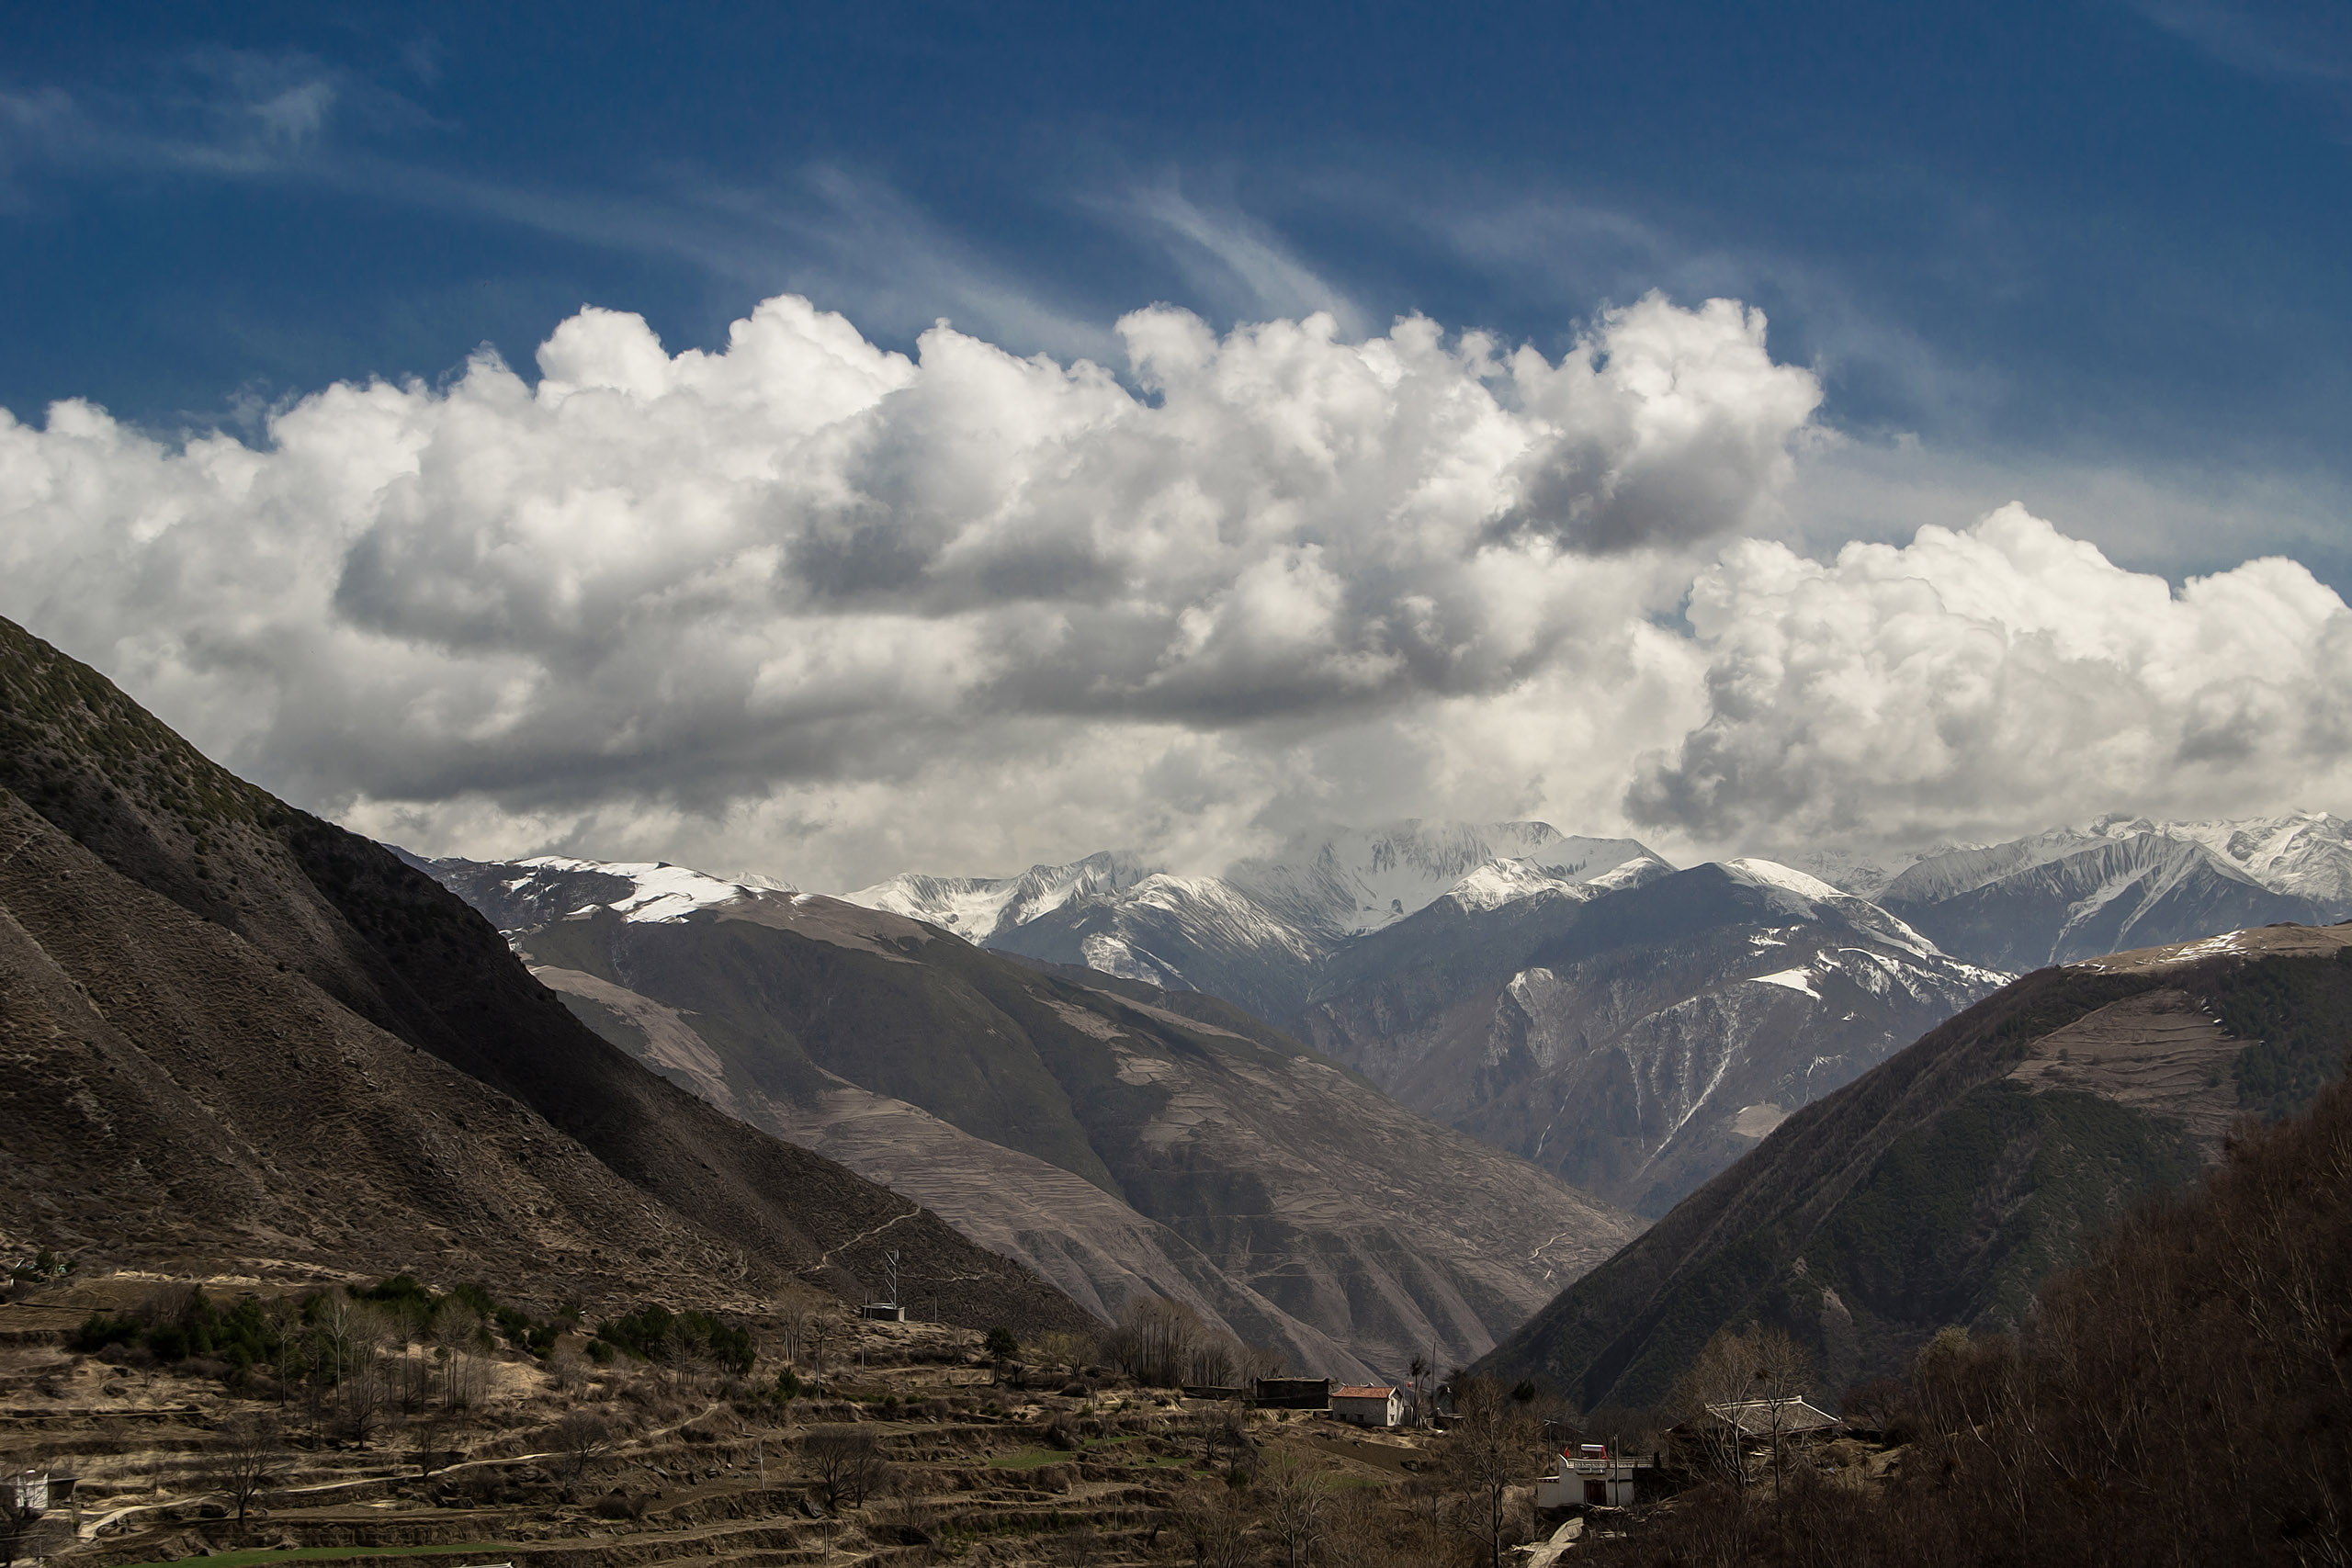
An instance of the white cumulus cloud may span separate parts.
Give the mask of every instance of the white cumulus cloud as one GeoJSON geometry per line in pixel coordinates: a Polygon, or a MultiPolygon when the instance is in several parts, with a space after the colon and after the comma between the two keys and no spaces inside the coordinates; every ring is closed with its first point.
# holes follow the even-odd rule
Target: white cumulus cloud
{"type": "Polygon", "coordinates": [[[1216,331],[1165,307],[1122,320],[1123,367],[1018,356],[941,323],[910,357],[875,347],[845,319],[782,296],[735,324],[723,349],[669,354],[638,316],[588,308],[555,329],[528,379],[486,352],[446,385],[336,385],[280,412],[257,446],[215,433],[172,445],[71,401],[37,427],[0,416],[0,611],[104,669],[218,757],[301,802],[424,850],[663,857],[845,886],[912,865],[984,871],[1117,844],[1206,867],[1306,818],[1541,815],[1590,831],[1634,820],[1673,842],[2018,823],[2152,801],[2338,787],[2343,605],[2290,562],[2260,561],[2174,592],[2017,513],[1817,563],[1765,541],[1822,393],[1812,373],[1770,359],[1761,315],[1724,299],[1685,310],[1656,296],[1606,313],[1562,360],[1414,319],[1353,340],[1325,314],[1216,331]]]}
{"type": "Polygon", "coordinates": [[[1925,526],[1907,547],[1857,542],[1823,565],[1770,542],[1742,541],[1696,581],[1687,614],[1705,661],[1709,716],[1668,752],[1649,758],[1628,796],[1634,817],[1714,839],[1913,840],[2077,820],[2114,808],[2188,815],[2267,810],[2300,799],[2341,807],[2352,728],[2352,619],[2340,598],[2295,562],[2271,557],[2188,581],[2177,592],[2162,578],[2131,572],[2012,503],[1963,531],[1925,526]]]}

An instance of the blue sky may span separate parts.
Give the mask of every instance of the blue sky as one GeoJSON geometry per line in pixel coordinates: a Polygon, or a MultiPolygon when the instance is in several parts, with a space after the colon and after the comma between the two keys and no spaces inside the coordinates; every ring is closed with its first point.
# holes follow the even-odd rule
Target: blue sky
{"type": "MultiPolygon", "coordinates": [[[[2127,567],[2175,583],[2275,551],[2352,589],[2352,7],[2316,0],[2062,0],[2036,5],[1652,4],[1315,6],[9,6],[0,21],[0,405],[36,427],[53,399],[85,398],[167,443],[216,426],[267,448],[273,413],[328,386],[383,378],[447,389],[484,343],[529,378],[536,347],[584,304],[641,315],[668,349],[716,348],[761,299],[796,292],[901,354],[937,319],[1012,353],[1093,357],[1139,390],[1116,321],[1157,301],[1198,313],[1214,329],[1330,310],[1343,342],[1378,336],[1413,312],[1559,360],[1652,290],[1684,309],[1726,296],[1767,312],[1771,359],[1818,378],[1819,409],[1793,426],[1792,472],[1739,469],[1776,508],[1730,522],[1822,560],[1849,539],[1906,542],[1922,523],[1962,528],[2011,499],[2127,567]]],[[[203,662],[192,636],[168,656],[94,629],[79,651],[151,671],[159,703],[203,662]]],[[[1631,613],[1688,630],[1689,570],[1679,588],[1624,590],[1631,613]]],[[[281,736],[243,761],[290,789],[301,773],[281,736]]],[[[318,802],[372,796],[383,781],[318,781],[318,802]]],[[[2004,818],[1954,807],[1952,831],[2004,818]]],[[[199,728],[219,691],[175,715],[199,728]]]]}
{"type": "Polygon", "coordinates": [[[2244,485],[2330,491],[2346,478],[2352,334],[2344,259],[2352,252],[2352,12],[2342,6],[2064,1],[2026,6],[1645,4],[1411,6],[12,6],[0,123],[0,400],[26,418],[55,397],[84,394],[141,422],[200,421],[345,377],[444,375],[484,340],[516,360],[582,301],[639,311],[673,347],[711,343],[759,297],[796,288],[897,346],[941,314],[1012,348],[1106,353],[1117,314],[1164,299],[1226,322],[1333,303],[1361,330],[1410,310],[1558,350],[1597,307],[1659,287],[1681,300],[1728,292],[1770,312],[1775,353],[1824,369],[1833,425],[1874,439],[1911,431],[1948,456],[2016,469],[2137,464],[2229,493],[2242,528],[2266,527],[2244,485]]]}

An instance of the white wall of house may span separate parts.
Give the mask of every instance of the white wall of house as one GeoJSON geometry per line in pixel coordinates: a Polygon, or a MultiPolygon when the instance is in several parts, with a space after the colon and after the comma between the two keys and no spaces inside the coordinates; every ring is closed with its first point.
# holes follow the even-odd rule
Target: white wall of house
{"type": "Polygon", "coordinates": [[[1401,1424],[1403,1406],[1402,1395],[1392,1390],[1384,1399],[1332,1395],[1331,1414],[1337,1419],[1365,1427],[1394,1427],[1401,1424]]]}

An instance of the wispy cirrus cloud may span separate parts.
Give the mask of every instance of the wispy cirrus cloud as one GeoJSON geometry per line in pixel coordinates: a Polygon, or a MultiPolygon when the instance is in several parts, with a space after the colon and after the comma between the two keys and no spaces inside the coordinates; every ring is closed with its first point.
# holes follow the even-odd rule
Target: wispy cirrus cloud
{"type": "Polygon", "coordinates": [[[2331,0],[2271,0],[2250,4],[2244,0],[2130,0],[2132,7],[2162,29],[2190,43],[2212,58],[2237,70],[2276,80],[2340,85],[2352,85],[2352,14],[2331,0]]]}
{"type": "Polygon", "coordinates": [[[1160,243],[1200,297],[1227,305],[1235,319],[1329,313],[1344,333],[1361,333],[1367,325],[1367,313],[1346,291],[1301,257],[1274,229],[1229,204],[1204,205],[1186,194],[1174,177],[1166,175],[1091,203],[1097,209],[1122,220],[1143,243],[1160,243]]]}

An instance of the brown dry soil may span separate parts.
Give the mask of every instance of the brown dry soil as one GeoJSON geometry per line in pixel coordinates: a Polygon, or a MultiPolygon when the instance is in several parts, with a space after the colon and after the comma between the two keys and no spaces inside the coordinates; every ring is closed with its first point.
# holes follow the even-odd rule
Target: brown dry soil
{"type": "Polygon", "coordinates": [[[2218,1159],[2230,1127],[2243,1115],[2229,1066],[2246,1043],[2229,1034],[2202,1001],[2182,990],[2166,987],[2111,1003],[2032,1043],[2029,1055],[2007,1075],[2033,1090],[2078,1089],[2179,1122],[2211,1161],[2218,1159]]]}
{"type": "MultiPolygon", "coordinates": [[[[379,1555],[424,1557],[435,1564],[588,1568],[882,1562],[1162,1564],[1191,1559],[1179,1517],[1187,1499],[1222,1491],[1221,1468],[1204,1460],[1202,1433],[1220,1408],[1095,1376],[1076,1385],[1066,1370],[999,1378],[971,1332],[942,1325],[839,1323],[827,1395],[783,1404],[766,1395],[782,1363],[764,1357],[751,1380],[629,1361],[596,1368],[569,1337],[545,1363],[511,1356],[495,1362],[487,1397],[441,1435],[448,1447],[427,1474],[415,1456],[417,1417],[397,1415],[364,1447],[309,1428],[300,1393],[281,1404],[263,1377],[246,1398],[231,1394],[218,1377],[155,1367],[140,1352],[77,1356],[57,1341],[51,1325],[98,1305],[130,1307],[158,1281],[120,1276],[50,1290],[43,1300],[0,1306],[0,1468],[78,1474],[78,1528],[47,1544],[60,1568],[210,1561],[218,1568],[281,1560],[358,1563],[379,1555]],[[800,1450],[811,1427],[842,1422],[876,1435],[893,1471],[885,1493],[827,1514],[800,1450]],[[243,1528],[210,1472],[222,1422],[239,1412],[281,1412],[292,1440],[243,1528]],[[607,1420],[618,1439],[576,1477],[550,1427],[575,1407],[607,1420]],[[1053,1447],[1046,1423],[1066,1416],[1077,1449],[1053,1447]],[[904,1403],[886,1417],[885,1393],[904,1403]]],[[[1440,1438],[1339,1430],[1311,1416],[1250,1416],[1260,1450],[1288,1450],[1339,1492],[1397,1486],[1440,1438]]],[[[233,1293],[236,1280],[205,1281],[217,1298],[233,1293]]],[[[773,1320],[761,1326],[763,1346],[782,1334],[773,1320]]]]}

